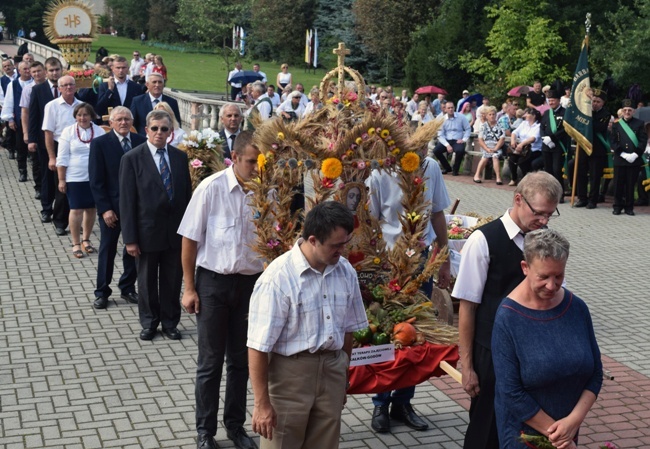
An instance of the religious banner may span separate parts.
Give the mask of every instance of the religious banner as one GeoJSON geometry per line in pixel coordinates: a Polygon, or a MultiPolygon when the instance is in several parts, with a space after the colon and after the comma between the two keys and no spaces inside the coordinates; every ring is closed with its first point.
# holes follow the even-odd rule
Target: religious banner
{"type": "Polygon", "coordinates": [[[239,51],[240,55],[244,56],[245,52],[245,33],[244,28],[240,26],[234,25],[232,35],[232,49],[239,51]]]}
{"type": "Polygon", "coordinates": [[[305,46],[305,57],[304,62],[309,66],[313,66],[315,69],[318,65],[318,38],[317,29],[306,29],[305,46]]]}

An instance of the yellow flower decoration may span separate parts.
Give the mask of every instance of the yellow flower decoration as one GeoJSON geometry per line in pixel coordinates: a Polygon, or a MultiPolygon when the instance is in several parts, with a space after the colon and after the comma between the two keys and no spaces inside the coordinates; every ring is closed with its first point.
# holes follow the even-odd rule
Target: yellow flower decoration
{"type": "Polygon", "coordinates": [[[357,145],[361,145],[363,143],[363,139],[361,137],[357,137],[355,141],[357,145]]]}
{"type": "Polygon", "coordinates": [[[374,264],[379,265],[381,263],[381,259],[377,257],[376,256],[373,260],[373,262],[374,264]]]}
{"type": "Polygon", "coordinates": [[[325,177],[329,179],[336,179],[341,175],[343,168],[342,164],[340,160],[336,158],[327,158],[322,162],[321,170],[325,177]]]}
{"type": "Polygon", "coordinates": [[[389,140],[387,143],[388,146],[391,146],[395,144],[395,141],[393,140],[389,140]]]}
{"type": "Polygon", "coordinates": [[[383,129],[380,134],[380,136],[384,139],[386,139],[390,134],[389,130],[385,129],[383,129]]]}
{"type": "Polygon", "coordinates": [[[396,156],[400,154],[400,150],[399,148],[395,148],[391,153],[396,156]]]}
{"type": "Polygon", "coordinates": [[[407,152],[401,159],[401,166],[404,171],[409,173],[415,171],[419,167],[420,163],[420,157],[416,153],[412,152],[407,152]]]}
{"type": "Polygon", "coordinates": [[[263,172],[265,169],[266,162],[266,158],[264,154],[260,153],[258,156],[257,161],[260,172],[263,172]]]}
{"type": "Polygon", "coordinates": [[[375,128],[369,128],[367,131],[368,135],[371,136],[375,134],[375,128]]]}
{"type": "Polygon", "coordinates": [[[279,140],[284,140],[285,138],[285,136],[283,132],[278,132],[277,136],[279,140]]]}
{"type": "Polygon", "coordinates": [[[421,219],[421,215],[420,215],[415,212],[411,212],[406,215],[409,220],[414,223],[421,219]]]}

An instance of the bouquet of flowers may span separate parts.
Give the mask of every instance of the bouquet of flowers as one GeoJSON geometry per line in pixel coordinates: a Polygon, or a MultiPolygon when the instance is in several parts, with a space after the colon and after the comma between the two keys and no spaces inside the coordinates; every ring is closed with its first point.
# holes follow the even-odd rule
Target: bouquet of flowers
{"type": "Polygon", "coordinates": [[[201,131],[193,130],[190,134],[186,135],[178,147],[187,154],[190,168],[190,173],[193,189],[197,188],[201,181],[211,175],[228,167],[232,163],[229,158],[224,159],[222,147],[223,142],[218,132],[206,127],[201,131]]]}

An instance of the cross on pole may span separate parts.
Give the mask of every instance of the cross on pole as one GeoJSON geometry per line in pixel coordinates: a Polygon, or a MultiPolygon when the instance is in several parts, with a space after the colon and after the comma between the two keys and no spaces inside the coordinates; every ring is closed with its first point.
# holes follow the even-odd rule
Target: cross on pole
{"type": "Polygon", "coordinates": [[[346,48],[345,43],[341,42],[338,44],[338,48],[333,49],[333,53],[337,55],[338,63],[338,95],[341,96],[343,91],[344,82],[344,78],[345,56],[351,53],[350,49],[346,48]]]}

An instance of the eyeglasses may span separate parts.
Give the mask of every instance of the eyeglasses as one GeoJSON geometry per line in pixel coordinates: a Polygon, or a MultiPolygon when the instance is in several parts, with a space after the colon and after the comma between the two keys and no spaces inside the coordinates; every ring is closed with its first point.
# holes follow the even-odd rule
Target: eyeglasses
{"type": "Polygon", "coordinates": [[[133,56],[140,56],[140,54],[134,53],[133,56]]]}
{"type": "Polygon", "coordinates": [[[73,83],[71,84],[65,84],[59,85],[59,88],[68,88],[77,86],[73,83]]]}
{"type": "Polygon", "coordinates": [[[154,132],[154,133],[159,131],[160,130],[162,132],[167,132],[169,131],[169,127],[164,127],[166,126],[161,127],[155,126],[148,128],[150,130],[154,132]]]}
{"type": "Polygon", "coordinates": [[[560,213],[556,206],[555,214],[551,213],[552,214],[547,214],[536,211],[522,194],[521,197],[525,202],[528,206],[533,214],[536,218],[542,218],[548,220],[559,217],[560,213]]]}

